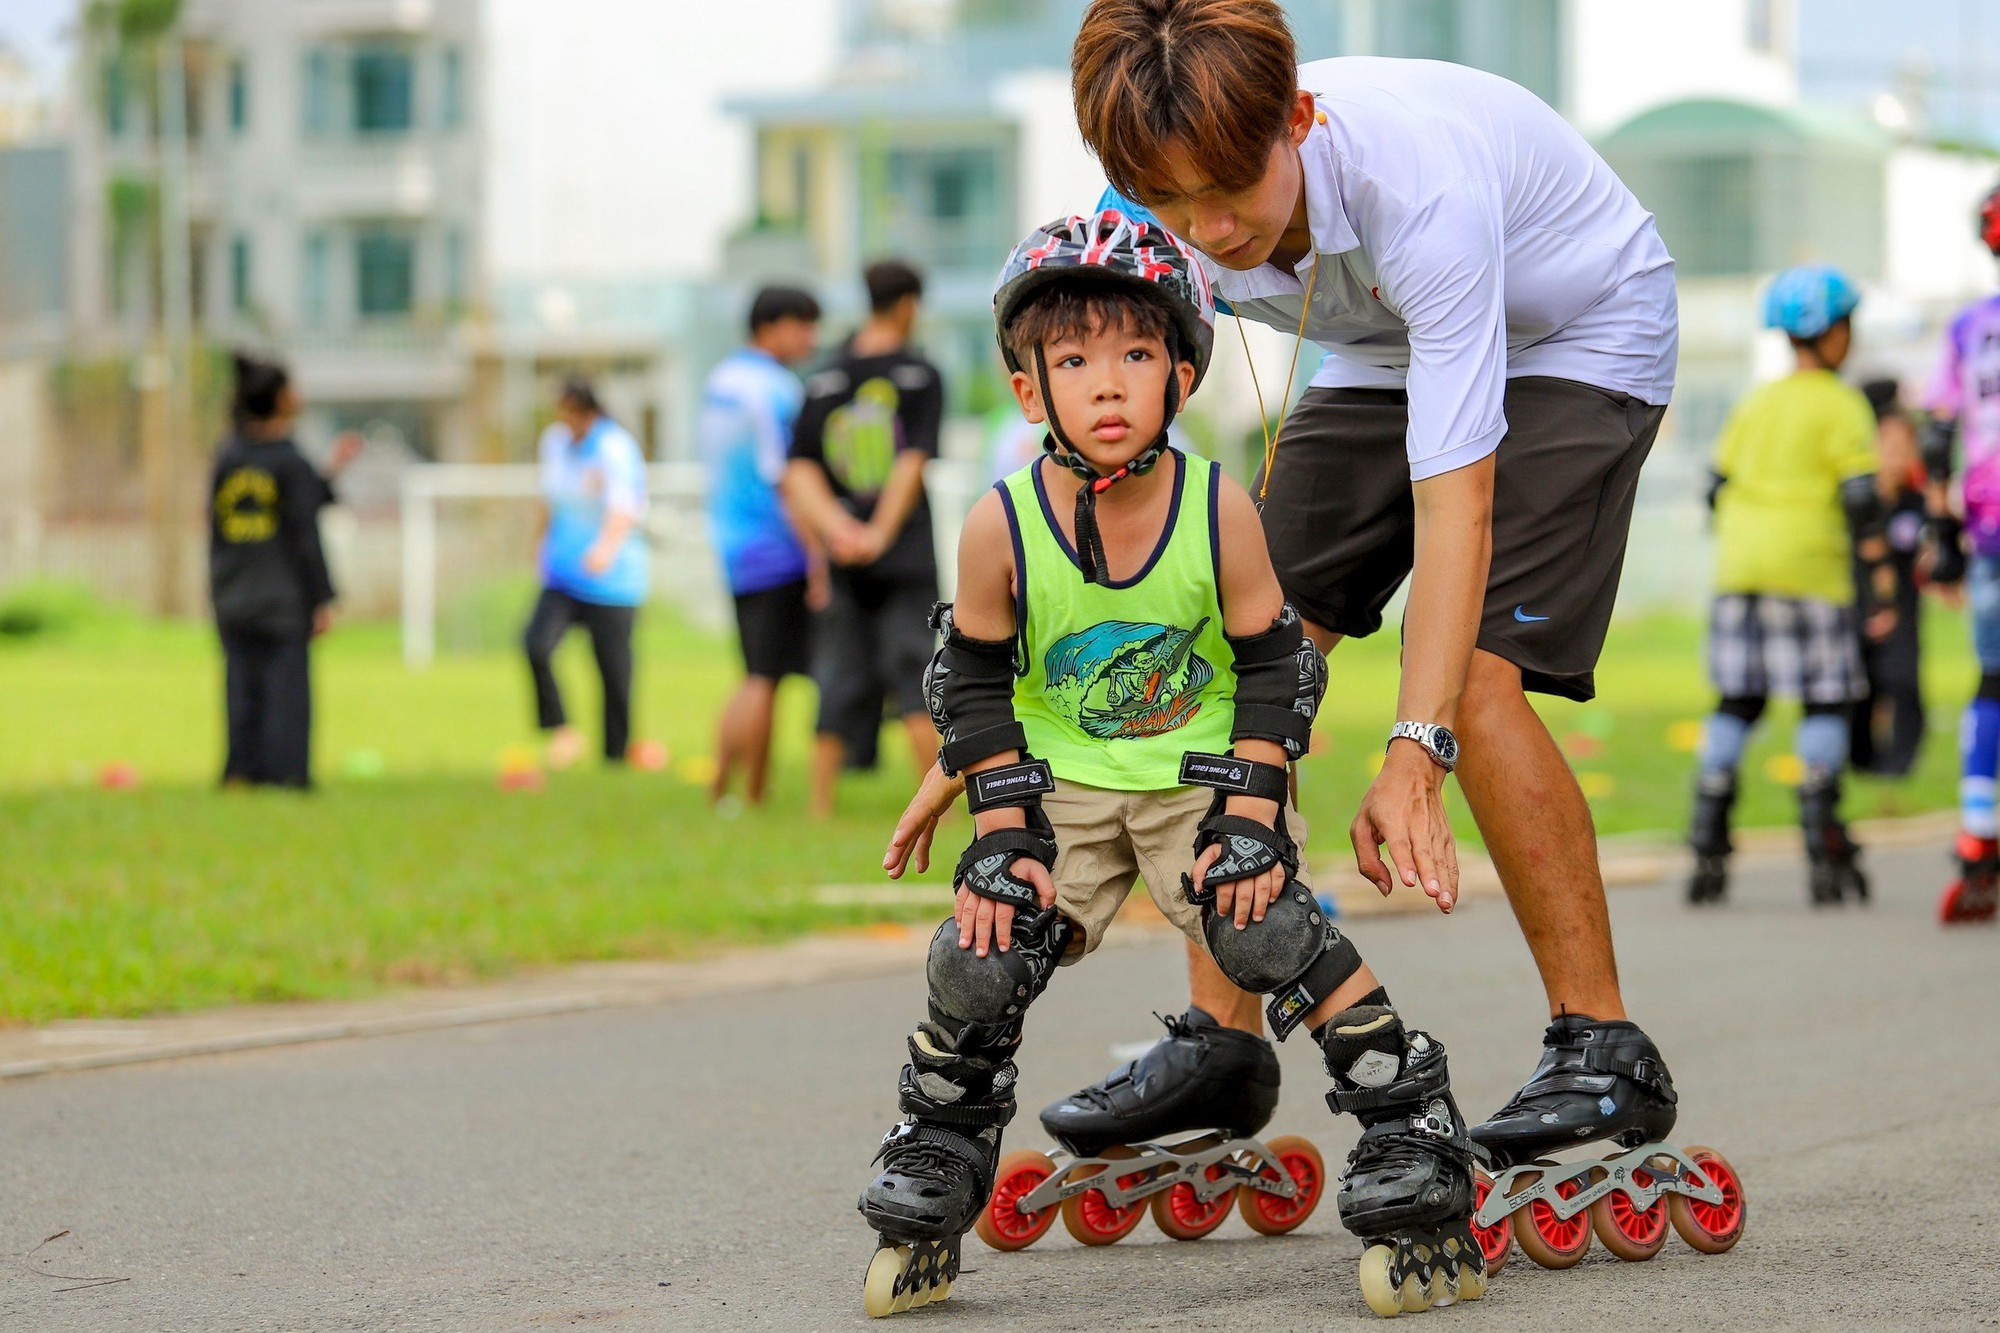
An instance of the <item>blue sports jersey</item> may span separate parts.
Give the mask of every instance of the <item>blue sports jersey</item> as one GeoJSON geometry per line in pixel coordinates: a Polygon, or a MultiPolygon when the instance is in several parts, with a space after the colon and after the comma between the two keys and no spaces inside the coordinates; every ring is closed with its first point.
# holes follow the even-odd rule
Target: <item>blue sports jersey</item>
{"type": "Polygon", "coordinates": [[[599,416],[580,442],[558,421],[542,435],[539,454],[543,495],[551,513],[539,563],[546,586],[588,603],[634,607],[646,600],[650,564],[642,525],[647,505],[645,463],[636,439],[609,417],[599,416]],[[629,515],[635,523],[609,567],[599,574],[586,569],[583,560],[613,512],[629,515]]]}
{"type": "Polygon", "coordinates": [[[791,438],[804,396],[803,384],[779,360],[756,348],[744,347],[729,356],[712,371],[705,386],[698,435],[700,451],[708,470],[710,530],[733,594],[750,594],[805,578],[808,561],[783,508],[777,487],[786,465],[791,438]]]}

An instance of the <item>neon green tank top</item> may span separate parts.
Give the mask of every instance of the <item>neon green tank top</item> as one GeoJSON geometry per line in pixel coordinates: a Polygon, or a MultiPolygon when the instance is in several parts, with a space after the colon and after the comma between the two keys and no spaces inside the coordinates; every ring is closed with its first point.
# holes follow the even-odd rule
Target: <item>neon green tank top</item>
{"type": "Polygon", "coordinates": [[[1177,474],[1165,526],[1150,559],[1129,582],[1085,584],[1071,544],[1056,521],[1036,460],[999,484],[1015,546],[1017,623],[1027,672],[1015,682],[1014,705],[1030,750],[1063,779],[1115,791],[1175,790],[1183,751],[1225,752],[1229,745],[1236,680],[1219,602],[1217,510],[1219,472],[1209,460],[1170,450],[1177,474]]]}

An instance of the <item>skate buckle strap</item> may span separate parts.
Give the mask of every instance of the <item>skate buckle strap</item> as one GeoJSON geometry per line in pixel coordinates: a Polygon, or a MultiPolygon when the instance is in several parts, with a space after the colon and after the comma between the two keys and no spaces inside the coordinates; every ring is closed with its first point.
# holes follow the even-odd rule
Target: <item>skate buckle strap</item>
{"type": "Polygon", "coordinates": [[[1053,790],[1053,775],[1048,762],[1028,757],[1021,762],[978,771],[967,775],[966,796],[969,811],[974,814],[993,808],[1038,806],[1044,796],[1053,790]]]}
{"type": "Polygon", "coordinates": [[[1593,1073],[1628,1077],[1652,1090],[1672,1104],[1678,1100],[1663,1062],[1655,1056],[1643,1055],[1635,1059],[1614,1054],[1598,1045],[1584,1045],[1579,1052],[1581,1064],[1593,1073]]]}
{"type": "Polygon", "coordinates": [[[1282,806],[1290,796],[1286,767],[1263,763],[1235,756],[1190,751],[1184,752],[1179,777],[1181,785],[1198,785],[1222,792],[1273,800],[1282,806]]]}
{"type": "Polygon", "coordinates": [[[961,885],[975,894],[1023,910],[1036,910],[1040,905],[1035,887],[1012,874],[1010,868],[1016,859],[1027,857],[1052,870],[1055,859],[1054,839],[1034,829],[1001,829],[975,838],[961,857],[954,876],[954,885],[961,885]]]}

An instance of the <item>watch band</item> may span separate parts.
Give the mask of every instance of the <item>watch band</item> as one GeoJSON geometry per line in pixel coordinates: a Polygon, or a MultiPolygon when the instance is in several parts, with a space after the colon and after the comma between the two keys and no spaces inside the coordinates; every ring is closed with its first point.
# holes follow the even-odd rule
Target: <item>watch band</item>
{"type": "Polygon", "coordinates": [[[1392,727],[1388,744],[1397,739],[1409,739],[1420,745],[1433,761],[1448,772],[1454,770],[1459,757],[1459,751],[1455,735],[1447,728],[1439,724],[1399,721],[1392,727]]]}

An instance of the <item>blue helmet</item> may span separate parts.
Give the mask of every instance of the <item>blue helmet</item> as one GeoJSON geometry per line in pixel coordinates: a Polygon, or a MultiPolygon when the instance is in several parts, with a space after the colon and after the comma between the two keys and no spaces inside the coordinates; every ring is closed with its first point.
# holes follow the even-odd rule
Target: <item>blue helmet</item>
{"type": "Polygon", "coordinates": [[[1860,302],[1860,292],[1844,274],[1827,264],[1800,265],[1781,271],[1773,280],[1764,297],[1763,318],[1766,327],[1779,329],[1800,340],[1814,340],[1827,332],[1838,321],[1851,315],[1860,302]]]}

